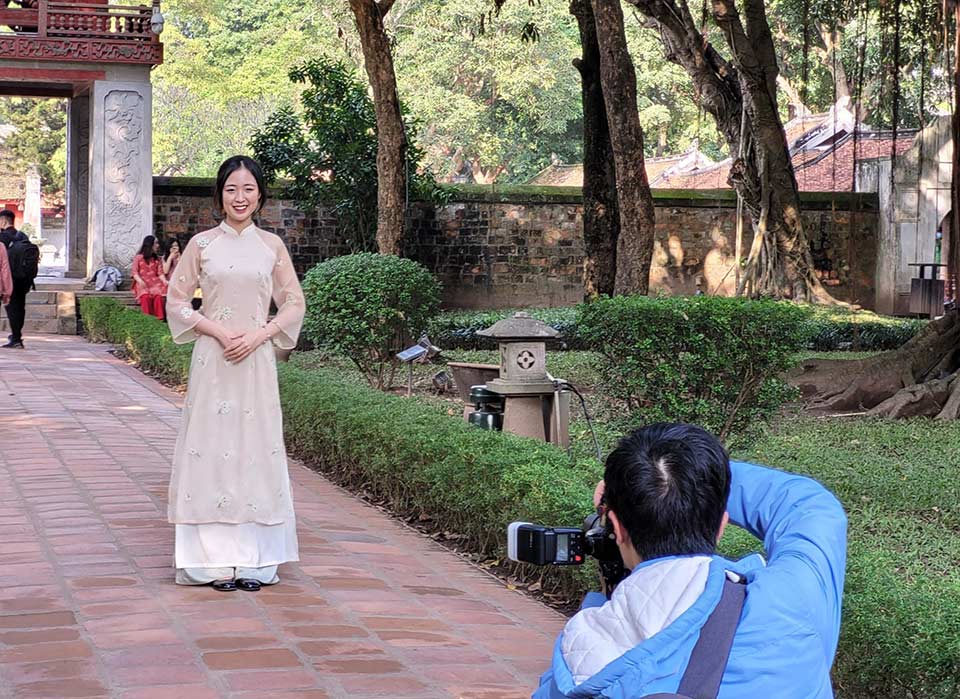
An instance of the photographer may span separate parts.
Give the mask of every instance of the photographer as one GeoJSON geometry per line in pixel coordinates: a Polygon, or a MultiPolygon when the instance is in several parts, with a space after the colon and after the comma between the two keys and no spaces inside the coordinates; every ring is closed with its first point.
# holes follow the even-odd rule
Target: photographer
{"type": "Polygon", "coordinates": [[[606,460],[604,479],[597,489],[597,502],[604,498],[608,525],[630,574],[617,585],[609,598],[596,592],[588,595],[580,612],[570,619],[556,644],[551,669],[544,674],[533,699],[598,696],[636,699],[663,692],[724,699],[825,699],[833,696],[830,674],[839,634],[846,551],[846,517],[839,502],[822,485],[810,479],[745,463],[731,462],[717,438],[698,427],[680,424],[654,424],[626,435],[606,460]],[[756,554],[735,562],[720,557],[714,551],[728,520],[762,539],[769,561],[756,554]]]}

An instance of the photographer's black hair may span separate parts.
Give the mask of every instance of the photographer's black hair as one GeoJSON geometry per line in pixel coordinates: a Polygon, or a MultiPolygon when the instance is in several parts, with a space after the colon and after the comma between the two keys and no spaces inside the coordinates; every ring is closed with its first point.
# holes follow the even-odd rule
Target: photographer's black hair
{"type": "Polygon", "coordinates": [[[658,423],[638,429],[623,437],[606,461],[604,478],[606,503],[624,526],[641,559],[646,560],[670,555],[713,554],[730,490],[730,474],[729,457],[718,439],[700,427],[686,424],[658,423]]]}
{"type": "Polygon", "coordinates": [[[224,161],[219,168],[216,180],[214,199],[217,211],[223,212],[223,191],[228,177],[234,172],[240,169],[246,169],[252,174],[257,183],[259,191],[259,200],[255,214],[262,209],[267,199],[267,191],[262,168],[257,161],[247,156],[235,155],[224,161]]]}
{"type": "Polygon", "coordinates": [[[0,218],[5,218],[9,219],[11,227],[15,223],[15,216],[14,212],[8,209],[4,209],[0,211],[0,218]]]}

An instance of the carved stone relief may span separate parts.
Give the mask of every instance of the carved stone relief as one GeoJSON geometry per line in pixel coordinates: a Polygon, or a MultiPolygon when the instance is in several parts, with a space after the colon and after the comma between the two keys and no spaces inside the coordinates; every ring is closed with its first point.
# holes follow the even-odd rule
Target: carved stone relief
{"type": "Polygon", "coordinates": [[[142,208],[151,204],[143,201],[145,171],[149,174],[149,168],[144,168],[141,160],[144,156],[144,97],[135,91],[115,90],[106,94],[104,108],[104,147],[103,253],[105,263],[124,269],[128,269],[145,233],[142,208]]]}

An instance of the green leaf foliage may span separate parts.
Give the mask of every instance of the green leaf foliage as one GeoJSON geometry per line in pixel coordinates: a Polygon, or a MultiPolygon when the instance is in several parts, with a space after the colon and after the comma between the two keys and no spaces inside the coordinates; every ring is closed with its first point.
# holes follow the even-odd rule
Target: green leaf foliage
{"type": "Polygon", "coordinates": [[[811,316],[810,323],[813,331],[809,349],[820,351],[848,350],[853,351],[870,351],[895,349],[903,345],[922,329],[928,321],[920,319],[900,318],[879,315],[866,311],[852,311],[838,307],[809,306],[808,310],[811,316]]]}
{"type": "Polygon", "coordinates": [[[805,346],[809,332],[805,310],[796,306],[772,301],[754,301],[717,297],[662,297],[633,296],[603,299],[582,306],[578,333],[585,343],[607,359],[601,370],[601,384],[606,392],[625,401],[636,423],[663,421],[697,423],[722,437],[743,432],[751,423],[770,416],[791,393],[776,376],[791,366],[796,353],[805,346]]]}
{"type": "Polygon", "coordinates": [[[43,190],[49,195],[63,194],[65,187],[66,165],[66,100],[2,96],[0,100],[0,123],[10,131],[0,136],[4,152],[5,166],[14,169],[10,174],[24,175],[30,167],[36,167],[39,173],[43,190]]]}
{"type": "Polygon", "coordinates": [[[126,355],[145,370],[162,379],[182,384],[187,380],[192,350],[192,345],[178,345],[174,343],[166,324],[157,318],[123,306],[116,299],[82,295],[79,299],[80,315],[86,335],[92,340],[112,343],[122,348],[126,355]]]}
{"type": "MultiPolygon", "coordinates": [[[[926,324],[925,320],[884,316],[867,311],[852,311],[845,309],[808,305],[803,307],[809,316],[809,338],[806,349],[822,352],[871,352],[898,348],[907,342],[926,324]]],[[[481,349],[491,347],[490,341],[476,335],[477,331],[485,328],[515,312],[509,308],[496,310],[448,311],[440,314],[430,321],[429,334],[444,349],[481,349]]],[[[578,332],[578,310],[573,307],[522,309],[561,332],[563,342],[558,349],[576,350],[591,349],[578,332]]]]}
{"type": "MultiPolygon", "coordinates": [[[[492,340],[477,335],[477,332],[491,326],[497,322],[512,315],[520,309],[499,309],[495,310],[463,311],[449,311],[438,315],[431,319],[427,329],[428,334],[435,344],[445,349],[463,349],[467,350],[495,348],[496,344],[492,340]]],[[[576,308],[541,308],[522,309],[527,313],[557,330],[561,335],[562,349],[582,349],[581,343],[577,334],[577,324],[578,314],[576,308]]]]}
{"type": "Polygon", "coordinates": [[[349,357],[374,386],[383,387],[387,366],[393,362],[394,355],[422,332],[439,309],[441,285],[425,267],[409,259],[371,253],[359,253],[330,259],[312,268],[304,277],[303,286],[307,307],[303,328],[305,337],[318,346],[349,357]]]}
{"type": "MultiPolygon", "coordinates": [[[[299,114],[290,107],[283,107],[273,113],[251,139],[250,146],[270,181],[282,176],[291,180],[286,186],[287,194],[304,210],[312,210],[322,205],[332,206],[343,241],[354,250],[374,250],[377,219],[377,138],[375,109],[365,86],[345,63],[321,58],[303,63],[290,71],[289,80],[305,86],[299,98],[302,109],[299,114]]],[[[407,174],[412,197],[430,200],[440,193],[431,177],[414,171],[421,155],[413,144],[409,144],[407,156],[412,165],[407,174]]]]}

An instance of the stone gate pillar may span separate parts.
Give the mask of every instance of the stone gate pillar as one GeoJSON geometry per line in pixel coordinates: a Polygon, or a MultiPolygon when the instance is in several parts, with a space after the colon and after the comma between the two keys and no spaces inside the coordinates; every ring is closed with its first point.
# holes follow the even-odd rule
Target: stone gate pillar
{"type": "Polygon", "coordinates": [[[115,266],[128,276],[132,261],[144,237],[152,233],[152,164],[151,139],[152,95],[150,82],[95,81],[91,95],[90,150],[90,175],[87,273],[91,274],[104,264],[115,266]]]}
{"type": "Polygon", "coordinates": [[[66,178],[67,190],[67,232],[66,237],[67,261],[66,277],[88,277],[87,263],[89,198],[90,147],[90,97],[85,95],[71,98],[68,103],[67,142],[67,174],[66,178]]]}

